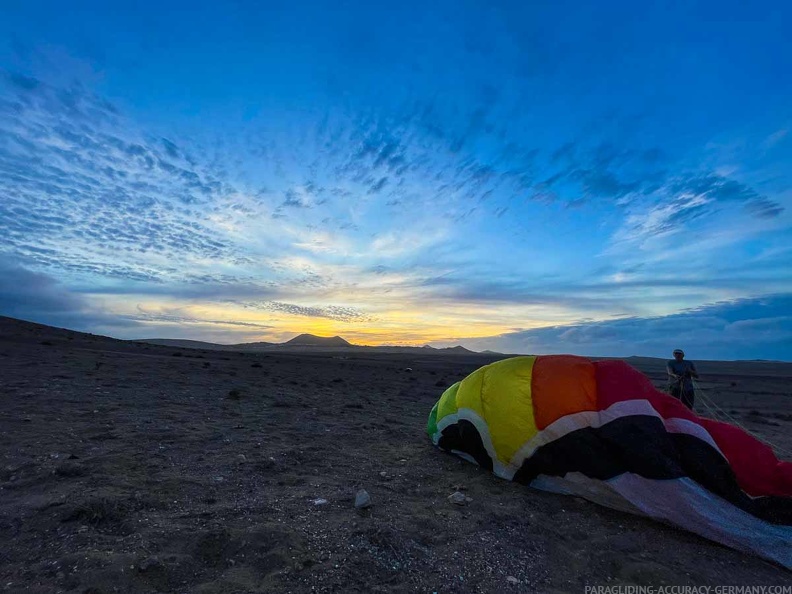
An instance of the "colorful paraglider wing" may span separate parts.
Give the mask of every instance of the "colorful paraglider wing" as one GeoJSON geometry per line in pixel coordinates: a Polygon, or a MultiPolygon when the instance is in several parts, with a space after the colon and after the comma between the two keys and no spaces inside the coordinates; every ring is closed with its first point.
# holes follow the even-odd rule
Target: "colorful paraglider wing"
{"type": "Polygon", "coordinates": [[[482,367],[446,390],[430,412],[427,431],[435,444],[485,468],[503,478],[542,489],[578,495],[608,506],[647,515],[732,547],[768,558],[792,568],[792,464],[777,460],[771,449],[735,426],[699,418],[678,401],[655,389],[645,376],[622,361],[592,361],[578,356],[518,356],[482,367]]]}

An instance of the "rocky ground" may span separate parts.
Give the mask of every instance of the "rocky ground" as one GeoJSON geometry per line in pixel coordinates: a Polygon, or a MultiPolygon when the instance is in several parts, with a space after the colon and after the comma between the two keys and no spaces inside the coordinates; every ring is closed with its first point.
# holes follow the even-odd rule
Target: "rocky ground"
{"type": "MultiPolygon", "coordinates": [[[[191,350],[117,341],[0,318],[0,591],[52,593],[169,592],[584,592],[584,585],[789,585],[792,575],[784,569],[649,520],[606,509],[582,500],[535,491],[500,479],[432,446],[424,432],[428,412],[445,387],[496,357],[375,353],[249,353],[191,350]],[[372,505],[358,509],[354,498],[365,489],[372,505]],[[467,497],[459,506],[447,499],[457,490],[467,497]]],[[[702,386],[722,408],[752,430],[786,449],[792,449],[792,364],[701,362],[702,386]]],[[[629,361],[662,385],[662,361],[635,359],[629,361]]]]}

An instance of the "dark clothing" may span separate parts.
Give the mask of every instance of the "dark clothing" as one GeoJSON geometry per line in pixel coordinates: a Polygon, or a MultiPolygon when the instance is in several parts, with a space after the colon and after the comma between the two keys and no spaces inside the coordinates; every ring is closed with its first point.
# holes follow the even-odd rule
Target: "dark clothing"
{"type": "Polygon", "coordinates": [[[694,408],[694,399],[695,394],[693,389],[688,390],[678,384],[670,386],[670,394],[675,398],[681,401],[685,406],[691,410],[694,408]]]}
{"type": "Polygon", "coordinates": [[[694,362],[684,360],[678,361],[675,359],[667,362],[667,371],[669,375],[669,390],[671,395],[681,401],[687,407],[692,410],[694,403],[694,387],[692,377],[698,375],[694,362]]]}
{"type": "Polygon", "coordinates": [[[684,387],[686,389],[692,391],[693,387],[692,377],[698,374],[695,365],[692,361],[681,360],[683,361],[671,360],[667,362],[667,371],[669,375],[669,379],[670,385],[678,385],[680,382],[677,378],[671,377],[672,375],[683,376],[681,382],[684,387]]]}

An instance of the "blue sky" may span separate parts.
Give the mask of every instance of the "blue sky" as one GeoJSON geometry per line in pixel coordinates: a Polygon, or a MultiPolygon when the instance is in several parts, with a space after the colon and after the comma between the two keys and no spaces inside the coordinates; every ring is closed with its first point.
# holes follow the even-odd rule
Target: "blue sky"
{"type": "Polygon", "coordinates": [[[692,358],[792,358],[792,42],[784,25],[792,21],[792,6],[783,2],[686,2],[608,2],[402,2],[385,8],[369,2],[75,3],[12,2],[4,5],[0,33],[0,313],[125,338],[160,336],[235,342],[287,339],[299,332],[338,334],[360,344],[457,344],[510,352],[664,356],[681,345],[692,358]]]}

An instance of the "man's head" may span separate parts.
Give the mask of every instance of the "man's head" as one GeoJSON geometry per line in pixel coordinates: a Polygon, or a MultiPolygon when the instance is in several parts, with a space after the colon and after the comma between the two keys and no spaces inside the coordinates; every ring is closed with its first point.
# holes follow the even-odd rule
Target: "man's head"
{"type": "Polygon", "coordinates": [[[673,354],[674,358],[678,361],[680,361],[684,359],[684,352],[680,349],[674,349],[673,354]]]}

